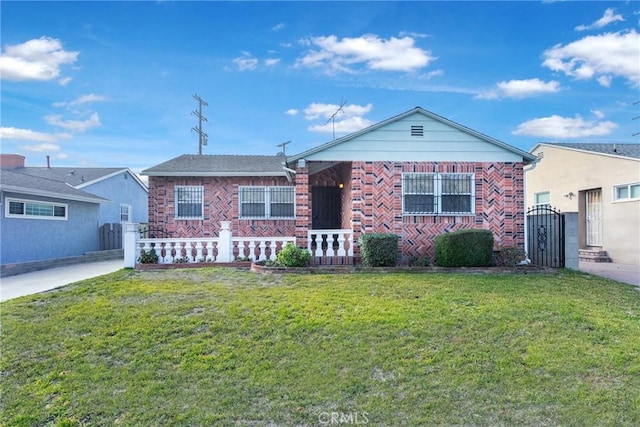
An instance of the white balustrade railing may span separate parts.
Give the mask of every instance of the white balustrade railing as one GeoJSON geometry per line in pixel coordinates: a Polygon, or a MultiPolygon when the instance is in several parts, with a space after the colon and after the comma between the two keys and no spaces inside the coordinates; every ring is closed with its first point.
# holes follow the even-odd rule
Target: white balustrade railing
{"type": "Polygon", "coordinates": [[[263,238],[249,237],[239,238],[232,238],[232,252],[236,257],[243,258],[250,258],[255,261],[275,260],[277,253],[289,243],[296,243],[295,237],[267,237],[263,238]]]}
{"type": "Polygon", "coordinates": [[[318,257],[353,256],[353,230],[349,229],[328,229],[324,230],[308,230],[308,247],[312,257],[318,257]]]}
{"type": "Polygon", "coordinates": [[[277,254],[288,242],[295,243],[295,237],[232,237],[230,248],[225,252],[229,255],[224,256],[224,251],[219,238],[153,238],[139,239],[137,243],[138,254],[154,249],[157,255],[159,264],[170,264],[178,262],[192,263],[199,262],[231,262],[237,259],[250,259],[254,261],[275,260],[277,254]]]}
{"type": "MultiPolygon", "coordinates": [[[[233,237],[230,228],[230,222],[224,220],[218,237],[208,238],[141,238],[136,224],[128,222],[125,226],[124,248],[125,252],[125,267],[134,268],[140,255],[153,249],[157,255],[159,264],[169,264],[179,262],[190,263],[205,262],[220,263],[231,262],[237,259],[250,259],[254,261],[275,260],[277,253],[289,243],[296,243],[296,237],[233,237]]],[[[350,257],[354,254],[353,230],[346,229],[336,230],[308,230],[308,247],[313,257],[334,257],[338,256],[350,257]]]]}

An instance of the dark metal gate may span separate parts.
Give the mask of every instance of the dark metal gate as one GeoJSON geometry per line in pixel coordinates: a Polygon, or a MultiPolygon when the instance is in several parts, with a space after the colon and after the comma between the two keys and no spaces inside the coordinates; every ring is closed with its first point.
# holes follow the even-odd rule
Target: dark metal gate
{"type": "Polygon", "coordinates": [[[563,268],[565,267],[565,220],[564,215],[558,210],[548,205],[537,205],[527,209],[528,255],[532,264],[541,266],[563,268]]]}

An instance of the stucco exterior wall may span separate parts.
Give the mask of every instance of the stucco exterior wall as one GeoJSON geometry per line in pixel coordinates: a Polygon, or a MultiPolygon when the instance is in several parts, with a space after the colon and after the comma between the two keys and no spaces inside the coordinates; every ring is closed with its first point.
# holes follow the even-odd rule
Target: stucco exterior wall
{"type": "Polygon", "coordinates": [[[612,156],[594,154],[550,146],[542,145],[531,153],[538,155],[542,152],[542,157],[536,167],[526,173],[527,206],[533,206],[535,194],[548,191],[550,195],[550,204],[564,212],[579,212],[579,243],[581,248],[586,248],[585,228],[586,219],[585,190],[602,189],[602,250],[607,251],[611,259],[615,262],[640,265],[640,200],[614,201],[614,187],[618,185],[636,183],[640,182],[640,160],[628,159],[612,156]]]}
{"type": "Polygon", "coordinates": [[[293,186],[283,177],[247,177],[227,178],[205,177],[158,177],[150,176],[149,181],[149,225],[157,229],[161,229],[176,237],[214,237],[219,235],[221,221],[231,221],[231,230],[234,236],[248,237],[291,236],[295,235],[295,220],[245,220],[239,218],[238,186],[293,186]],[[204,211],[202,220],[183,220],[175,218],[175,207],[174,186],[204,186],[204,211]]]}
{"type": "Polygon", "coordinates": [[[5,192],[2,192],[2,200],[0,218],[0,264],[8,264],[51,259],[81,255],[87,252],[99,250],[98,227],[99,204],[64,200],[5,192]],[[6,218],[6,197],[10,198],[66,204],[68,218],[64,220],[21,218],[6,218]]]}
{"type": "Polygon", "coordinates": [[[99,224],[110,223],[120,223],[120,204],[127,204],[131,206],[131,215],[130,222],[143,223],[148,221],[148,198],[147,193],[143,187],[127,173],[125,172],[84,187],[83,190],[109,200],[113,203],[105,203],[101,205],[99,220],[99,224]]]}

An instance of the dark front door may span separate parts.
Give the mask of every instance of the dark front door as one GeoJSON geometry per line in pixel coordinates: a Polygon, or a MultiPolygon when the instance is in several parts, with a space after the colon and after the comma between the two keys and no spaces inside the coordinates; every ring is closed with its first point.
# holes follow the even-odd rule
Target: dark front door
{"type": "Polygon", "coordinates": [[[340,229],[342,224],[341,217],[341,207],[342,193],[340,188],[334,187],[312,187],[312,229],[340,229]]]}

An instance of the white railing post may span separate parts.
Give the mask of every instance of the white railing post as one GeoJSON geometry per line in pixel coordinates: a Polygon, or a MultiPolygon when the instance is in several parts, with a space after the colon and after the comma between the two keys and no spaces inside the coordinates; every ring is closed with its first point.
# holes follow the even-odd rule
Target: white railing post
{"type": "Polygon", "coordinates": [[[218,251],[218,256],[216,260],[218,262],[233,262],[232,237],[232,233],[230,227],[231,221],[221,221],[221,229],[219,234],[218,251]]]}
{"type": "Polygon", "coordinates": [[[137,243],[138,237],[138,224],[129,222],[125,224],[125,231],[123,244],[124,248],[124,268],[135,268],[136,261],[138,257],[138,247],[137,243]]]}

